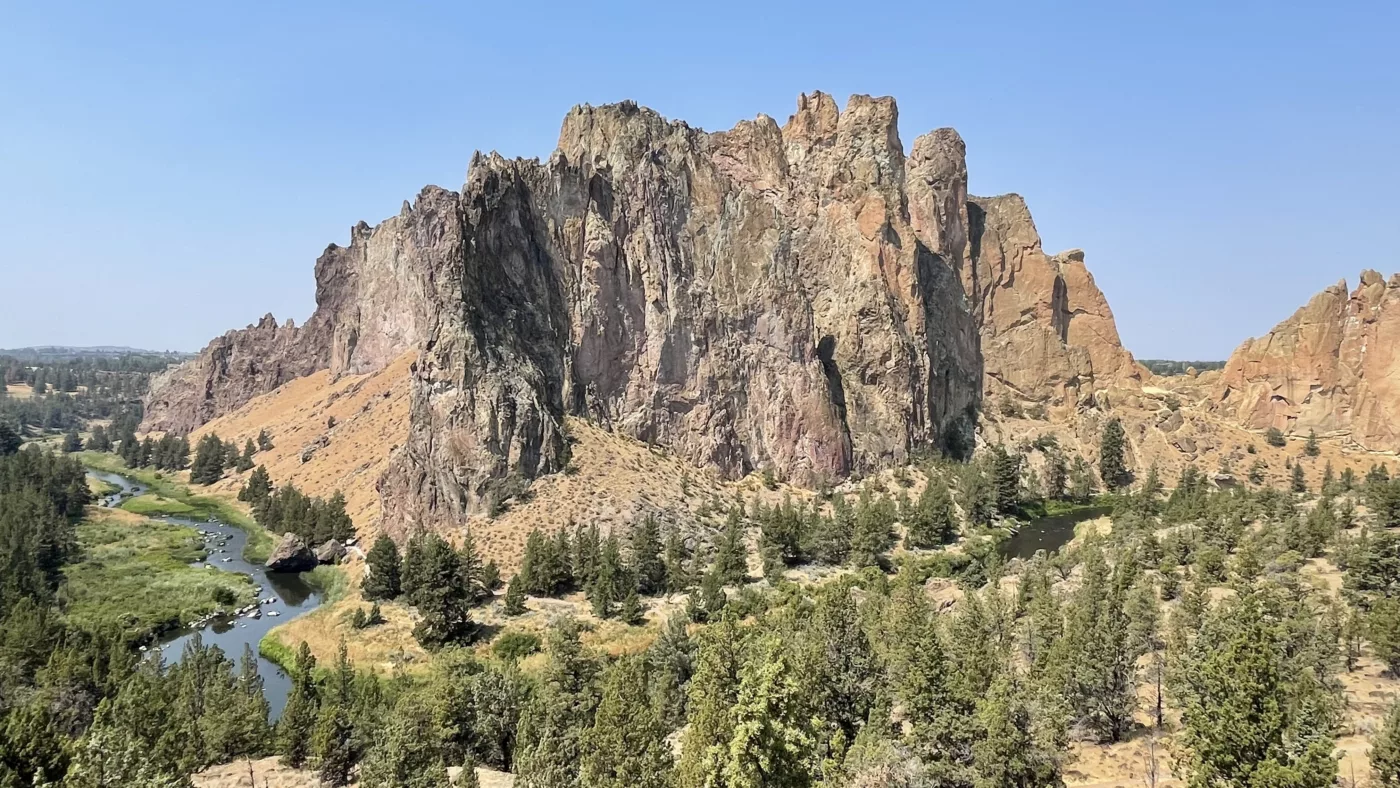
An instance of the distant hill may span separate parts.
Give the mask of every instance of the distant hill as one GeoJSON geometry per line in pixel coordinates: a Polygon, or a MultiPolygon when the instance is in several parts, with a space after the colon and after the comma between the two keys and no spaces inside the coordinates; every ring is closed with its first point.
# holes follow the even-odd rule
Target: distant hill
{"type": "Polygon", "coordinates": [[[1222,369],[1225,365],[1226,361],[1183,361],[1156,359],[1141,359],[1140,363],[1147,367],[1153,374],[1165,376],[1185,374],[1188,368],[1193,368],[1198,372],[1222,369]]]}
{"type": "Polygon", "coordinates": [[[0,349],[0,356],[7,356],[26,361],[57,361],[90,357],[116,357],[134,355],[166,357],[176,360],[182,360],[190,357],[194,354],[175,351],[158,351],[121,346],[34,346],[14,349],[0,349]]]}

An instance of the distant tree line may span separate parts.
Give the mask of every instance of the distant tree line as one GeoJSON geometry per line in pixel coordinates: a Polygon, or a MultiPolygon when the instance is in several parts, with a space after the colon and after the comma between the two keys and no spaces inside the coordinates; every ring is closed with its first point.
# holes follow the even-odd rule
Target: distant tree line
{"type": "Polygon", "coordinates": [[[1199,372],[1222,369],[1225,365],[1226,361],[1183,361],[1156,359],[1141,359],[1138,361],[1149,369],[1154,375],[1168,376],[1186,374],[1188,369],[1193,368],[1199,372]]]}

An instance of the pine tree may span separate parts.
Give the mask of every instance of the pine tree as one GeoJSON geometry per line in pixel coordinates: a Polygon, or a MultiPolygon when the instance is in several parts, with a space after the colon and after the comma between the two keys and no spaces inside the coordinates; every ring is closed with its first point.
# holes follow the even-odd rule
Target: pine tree
{"type": "Polygon", "coordinates": [[[667,567],[662,557],[662,549],[660,528],[655,516],[650,514],[633,522],[630,536],[631,572],[636,580],[636,586],[639,593],[650,595],[657,594],[665,590],[667,567]]]}
{"type": "Polygon", "coordinates": [[[731,508],[723,531],[718,542],[715,546],[714,569],[723,585],[740,585],[745,582],[747,571],[747,550],[744,540],[744,529],[741,518],[742,514],[738,506],[731,508]]]}
{"type": "Polygon", "coordinates": [[[1047,453],[1045,467],[1045,497],[1052,500],[1064,499],[1066,493],[1068,478],[1067,467],[1063,456],[1057,449],[1047,453]]]}
{"type": "Polygon", "coordinates": [[[259,465],[250,476],[238,494],[238,499],[249,503],[256,508],[268,499],[272,491],[272,483],[265,466],[259,465]]]}
{"type": "Polygon", "coordinates": [[[624,623],[632,626],[636,626],[645,623],[645,618],[637,591],[633,589],[623,599],[618,610],[618,617],[624,623]]]}
{"type": "Polygon", "coordinates": [[[1303,493],[1307,492],[1307,486],[1304,474],[1304,470],[1301,464],[1294,464],[1291,473],[1291,483],[1290,488],[1293,493],[1303,493]]]}
{"type": "Polygon", "coordinates": [[[1310,457],[1317,457],[1320,453],[1320,448],[1315,430],[1310,429],[1304,448],[1304,453],[1310,457]]]}
{"type": "Polygon", "coordinates": [[[504,602],[503,612],[508,616],[519,616],[528,611],[525,602],[526,595],[523,589],[524,584],[519,575],[515,575],[508,584],[504,602]]]}
{"type": "Polygon", "coordinates": [[[207,485],[217,482],[223,476],[225,452],[223,445],[217,435],[210,433],[201,438],[197,447],[195,459],[191,466],[190,473],[191,483],[207,485]]]}
{"type": "Polygon", "coordinates": [[[1375,784],[1381,788],[1400,788],[1400,700],[1392,704],[1381,729],[1372,738],[1368,755],[1375,784]]]}
{"type": "Polygon", "coordinates": [[[268,451],[275,447],[266,429],[261,429],[257,437],[257,445],[258,451],[268,451]]]}
{"type": "Polygon", "coordinates": [[[564,619],[549,633],[549,661],[541,674],[539,688],[520,716],[516,777],[523,786],[578,786],[584,744],[598,700],[594,679],[599,665],[583,648],[579,640],[579,627],[576,621],[564,619]]]}
{"type": "Polygon", "coordinates": [[[419,696],[409,692],[400,698],[382,731],[378,734],[376,744],[369,750],[361,767],[359,784],[365,788],[450,788],[446,767],[438,741],[439,737],[432,711],[419,696]]]}
{"type": "Polygon", "coordinates": [[[1004,447],[997,445],[992,448],[992,481],[996,509],[1001,515],[1012,516],[1020,509],[1020,481],[1021,457],[1019,453],[1006,451],[1004,447]]]}
{"type": "Polygon", "coordinates": [[[1127,481],[1127,470],[1124,459],[1125,434],[1120,419],[1114,418],[1107,423],[1102,432],[1100,446],[1100,476],[1106,488],[1111,491],[1117,490],[1127,481]]]}
{"type": "Polygon", "coordinates": [[[319,777],[324,786],[343,786],[349,784],[351,771],[356,759],[352,718],[354,698],[353,687],[353,669],[349,663],[344,639],[339,644],[338,658],[333,684],[326,702],[322,708],[314,739],[314,747],[319,764],[319,777]]]}
{"type": "Polygon", "coordinates": [[[83,450],[83,443],[76,428],[72,428],[66,434],[62,446],[62,450],[66,453],[74,453],[83,450]]]}
{"type": "Polygon", "coordinates": [[[580,784],[596,788],[668,788],[673,764],[666,738],[667,733],[647,695],[648,678],[644,659],[638,656],[625,656],[613,665],[605,675],[601,698],[591,726],[583,737],[583,754],[580,770],[580,784]]]}
{"type": "Polygon", "coordinates": [[[664,550],[663,561],[665,572],[665,591],[672,594],[683,592],[691,586],[693,582],[687,563],[689,557],[678,528],[672,527],[668,531],[664,550]]]}
{"type": "Polygon", "coordinates": [[[17,453],[22,443],[22,439],[18,431],[6,421],[0,420],[0,456],[7,456],[17,453]]]}
{"type": "Polygon", "coordinates": [[[380,535],[366,555],[367,573],[363,581],[362,590],[366,600],[393,600],[401,594],[401,583],[402,561],[396,543],[386,535],[380,535]]]}
{"type": "Polygon", "coordinates": [[[236,464],[235,467],[238,472],[244,472],[252,468],[254,464],[253,456],[256,452],[252,439],[248,439],[245,443],[243,451],[236,464]]]}
{"type": "Polygon", "coordinates": [[[949,543],[955,538],[957,529],[951,496],[946,485],[940,480],[930,477],[914,507],[911,516],[905,517],[905,543],[908,548],[925,549],[949,543]]]}
{"type": "Polygon", "coordinates": [[[711,786],[730,786],[724,775],[726,756],[737,722],[733,713],[738,700],[743,641],[741,633],[734,622],[725,620],[700,632],[694,664],[694,673],[689,685],[687,727],[682,738],[682,751],[678,767],[678,788],[707,788],[711,786]]]}
{"type": "Polygon", "coordinates": [[[1009,675],[1001,675],[993,683],[988,693],[979,705],[978,718],[983,733],[973,748],[976,774],[974,781],[975,788],[1046,788],[1063,785],[1056,747],[1036,736],[1036,725],[1024,696],[1024,692],[1009,675]]]}
{"type": "Polygon", "coordinates": [[[1168,678],[1183,717],[1177,743],[1180,748],[1175,773],[1191,785],[1296,786],[1300,788],[1324,788],[1335,781],[1337,766],[1334,757],[1338,700],[1305,678],[1311,667],[1289,663],[1288,632],[1273,619],[1272,606],[1257,590],[1248,589],[1237,599],[1224,602],[1206,615],[1199,635],[1184,650],[1177,650],[1178,665],[1168,678]]]}
{"type": "Polygon", "coordinates": [[[316,661],[305,641],[299,645],[293,670],[292,685],[283,714],[278,724],[279,747],[284,765],[299,769],[304,764],[311,753],[312,736],[318,713],[318,697],[315,685],[314,673],[316,661]]]}

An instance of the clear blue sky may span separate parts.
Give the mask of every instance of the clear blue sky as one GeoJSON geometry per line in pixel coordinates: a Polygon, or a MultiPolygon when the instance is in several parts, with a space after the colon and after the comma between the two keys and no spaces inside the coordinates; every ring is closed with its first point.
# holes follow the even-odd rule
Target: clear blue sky
{"type": "Polygon", "coordinates": [[[1021,192],[1029,202],[1048,250],[1082,246],[1131,350],[1142,357],[1223,358],[1245,337],[1262,333],[1321,288],[1366,267],[1400,269],[1395,234],[1400,208],[1400,66],[1395,58],[1400,12],[1395,3],[1172,2],[1038,3],[852,2],[560,3],[104,2],[5,3],[0,25],[0,347],[50,343],[193,349],[268,312],[304,321],[313,307],[313,261],[328,242],[346,242],[351,224],[390,216],[428,182],[459,189],[473,149],[546,157],[570,105],[631,99],[709,130],[763,113],[785,121],[803,90],[896,96],[904,144],[935,126],[954,126],[967,141],[973,193],[1021,192]]]}

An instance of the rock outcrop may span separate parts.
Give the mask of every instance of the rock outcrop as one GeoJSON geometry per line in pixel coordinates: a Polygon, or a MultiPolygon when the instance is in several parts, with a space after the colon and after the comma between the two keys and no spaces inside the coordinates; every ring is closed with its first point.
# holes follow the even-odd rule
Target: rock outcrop
{"type": "Polygon", "coordinates": [[[301,537],[288,531],[282,538],[267,560],[265,566],[272,572],[299,572],[313,570],[319,563],[317,553],[313,551],[301,537]]]}
{"type": "Polygon", "coordinates": [[[241,330],[230,331],[210,342],[196,357],[153,378],[145,402],[143,429],[185,433],[218,416],[231,411],[258,395],[272,390],[284,383],[324,368],[326,356],[324,339],[313,325],[297,328],[290,320],[280,326],[269,313],[257,323],[241,330]]]}
{"type": "Polygon", "coordinates": [[[1117,386],[1137,387],[1151,375],[1123,347],[1109,305],[1084,264],[1083,251],[1075,250],[1047,256],[1026,204],[1018,194],[988,198],[973,197],[967,202],[969,250],[961,278],[973,304],[979,329],[988,397],[1042,403],[1052,406],[1075,406],[1087,400],[1096,389],[1117,386]]]}
{"type": "Polygon", "coordinates": [[[1329,287],[1263,337],[1246,341],[1232,354],[1217,383],[1211,408],[1249,429],[1278,428],[1286,433],[1345,436],[1368,450],[1400,450],[1400,274],[1386,282],[1380,273],[1369,270],[1362,272],[1359,285],[1349,294],[1345,280],[1329,287]]]}
{"type": "Polygon", "coordinates": [[[338,564],[347,556],[347,549],[342,543],[334,539],[325,542],[316,548],[314,555],[317,562],[321,564],[338,564]]]}
{"type": "MultiPolygon", "coordinates": [[[[581,415],[733,477],[767,466],[790,478],[813,481],[903,461],[916,449],[968,441],[982,375],[974,327],[950,257],[961,236],[944,204],[913,205],[920,198],[958,205],[935,186],[911,197],[894,101],[854,96],[843,113],[827,94],[805,95],[785,127],[762,115],[727,132],[705,133],[630,103],[574,109],[564,121],[557,151],[546,163],[477,155],[460,196],[428,189],[410,211],[460,217],[460,231],[442,234],[444,267],[435,272],[441,302],[415,373],[411,435],[394,470],[381,483],[386,515],[407,525],[456,518],[483,505],[501,479],[561,470],[567,457],[562,415],[581,415]],[[918,212],[924,232],[916,232],[910,216],[918,212]]],[[[960,145],[921,145],[916,169],[965,171],[960,145]]]]}
{"type": "Polygon", "coordinates": [[[451,213],[411,212],[406,202],[403,213],[372,228],[362,222],[352,228],[350,246],[330,245],[315,264],[317,310],[300,329],[290,321],[281,326],[268,314],[258,324],[217,337],[196,357],[153,378],[146,399],[143,429],[185,433],[235,409],[291,380],[328,368],[334,376],[375,372],[423,342],[431,314],[441,303],[427,292],[435,270],[445,263],[434,254],[442,249],[441,235],[460,226],[451,213]]]}
{"type": "Polygon", "coordinates": [[[731,479],[764,468],[807,484],[904,462],[920,450],[968,451],[985,386],[1039,403],[1080,405],[1103,383],[1139,380],[1144,373],[1120,345],[1111,313],[1077,252],[1047,257],[1021,198],[968,198],[964,142],[949,128],[920,136],[905,156],[893,99],[856,96],[840,111],[830,95],[804,95],[785,126],[763,115],[723,132],[707,133],[630,103],[573,109],[563,122],[557,149],[546,162],[476,154],[460,193],[430,186],[379,226],[355,225],[348,247],[330,246],[316,263],[317,311],[303,328],[271,340],[262,326],[227,335],[152,386],[147,427],[187,430],[299,375],[328,369],[332,376],[373,372],[407,349],[418,351],[411,375],[409,435],[379,482],[386,530],[395,534],[460,520],[536,476],[564,469],[570,448],[564,419],[572,415],[657,446],[731,479]]]}

